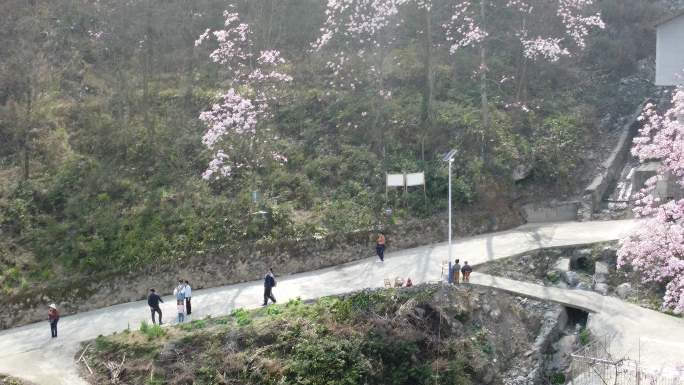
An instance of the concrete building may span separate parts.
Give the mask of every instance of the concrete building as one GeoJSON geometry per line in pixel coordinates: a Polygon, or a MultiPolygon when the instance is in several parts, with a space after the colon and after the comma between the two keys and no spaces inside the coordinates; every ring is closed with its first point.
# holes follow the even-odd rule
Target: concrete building
{"type": "MultiPolygon", "coordinates": [[[[656,55],[656,67],[655,86],[675,86],[684,85],[684,8],[682,10],[656,24],[657,32],[656,55]]],[[[652,194],[664,201],[672,199],[684,199],[684,189],[676,183],[676,178],[668,174],[665,179],[658,181],[652,194]]],[[[634,169],[632,176],[632,185],[635,190],[643,187],[646,180],[656,175],[661,164],[656,159],[654,161],[642,164],[634,169]]],[[[680,122],[684,122],[684,116],[679,116],[680,122]]]]}
{"type": "Polygon", "coordinates": [[[667,86],[684,85],[684,10],[681,11],[657,24],[656,67],[656,75],[655,84],[659,86],[667,86]]]}

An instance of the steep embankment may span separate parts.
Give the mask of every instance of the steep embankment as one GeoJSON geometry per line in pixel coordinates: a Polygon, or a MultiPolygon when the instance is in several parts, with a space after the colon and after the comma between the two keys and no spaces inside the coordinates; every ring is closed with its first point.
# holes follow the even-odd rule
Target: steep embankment
{"type": "MultiPolygon", "coordinates": [[[[77,0],[39,1],[3,0],[0,9],[0,101],[0,305],[8,310],[3,326],[42,318],[44,304],[57,301],[67,313],[138,298],[150,286],[165,287],[180,274],[203,287],[256,278],[268,262],[286,266],[280,273],[324,266],[341,254],[331,253],[316,263],[299,256],[318,255],[320,245],[292,254],[287,243],[332,237],[323,243],[339,243],[348,261],[373,245],[343,241],[350,234],[383,226],[399,234],[395,219],[421,218],[424,227],[445,228],[429,220],[446,212],[447,173],[439,155],[452,147],[460,152],[454,164],[454,203],[466,234],[505,228],[518,222],[516,205],[551,197],[571,199],[601,155],[601,138],[610,137],[611,128],[641,100],[643,81],[639,70],[653,53],[653,23],[664,10],[660,2],[617,0],[598,1],[607,28],[587,38],[587,48],[557,62],[523,60],[518,35],[509,32],[521,25],[519,19],[492,12],[491,35],[496,37],[487,50],[488,104],[481,105],[479,50],[466,48],[451,56],[442,25],[449,22],[455,0],[437,1],[430,16],[435,46],[423,62],[425,15],[411,7],[401,10],[403,22],[387,51],[381,78],[367,79],[376,70],[354,60],[347,64],[361,78],[354,89],[330,88],[337,80],[326,63],[357,52],[358,46],[311,53],[311,43],[319,37],[326,3],[315,0],[231,0],[258,37],[256,49],[280,49],[293,83],[282,89],[284,102],[273,109],[273,119],[260,122],[259,131],[275,134],[268,144],[288,158],[287,164],[262,164],[257,171],[240,168],[230,179],[209,183],[199,179],[213,154],[202,145],[203,126],[198,114],[211,106],[230,77],[209,59],[209,49],[192,44],[205,29],[224,25],[221,15],[227,3],[210,0],[182,0],[129,2],[77,0]],[[426,171],[427,188],[384,192],[384,172],[426,171]],[[381,84],[389,97],[379,99],[374,84],[381,84]],[[117,284],[126,280],[133,282],[134,290],[117,284]],[[384,215],[387,207],[394,209],[393,219],[384,215]],[[635,82],[615,85],[633,75],[635,82]],[[152,278],[171,274],[168,280],[152,278]]],[[[564,34],[561,24],[528,20],[549,33],[564,34]]],[[[427,235],[417,243],[401,243],[399,237],[389,237],[397,248],[444,239],[427,235]]],[[[236,147],[230,158],[253,159],[250,150],[236,147]]]]}
{"type": "Polygon", "coordinates": [[[82,371],[90,383],[97,384],[112,380],[130,384],[298,384],[303,382],[314,384],[493,384],[512,383],[521,376],[533,380],[545,378],[541,352],[558,334],[566,315],[560,306],[522,298],[489,289],[473,286],[453,287],[439,284],[408,289],[366,291],[341,297],[325,297],[311,304],[304,304],[297,300],[251,312],[238,309],[227,318],[209,318],[167,328],[142,325],[140,330],[97,339],[86,344],[90,346],[85,356],[93,375],[84,365],[82,371]]]}

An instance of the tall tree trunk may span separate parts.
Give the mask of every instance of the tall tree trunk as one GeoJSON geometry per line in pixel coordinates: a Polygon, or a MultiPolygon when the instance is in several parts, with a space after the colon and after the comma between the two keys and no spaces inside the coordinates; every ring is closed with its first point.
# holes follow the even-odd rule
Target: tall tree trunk
{"type": "Polygon", "coordinates": [[[33,103],[33,91],[31,81],[29,81],[27,93],[27,106],[26,111],[24,132],[23,145],[23,179],[28,180],[30,176],[30,152],[32,123],[33,103]]]}
{"type": "MultiPolygon", "coordinates": [[[[520,47],[519,66],[517,83],[516,96],[516,101],[520,103],[525,101],[527,97],[527,75],[528,61],[524,51],[524,47],[521,40],[520,47]]],[[[525,31],[526,27],[526,17],[523,16],[521,30],[525,31]]]]}
{"type": "MultiPolygon", "coordinates": [[[[482,129],[481,146],[481,156],[484,161],[484,157],[486,144],[486,135],[489,129],[489,111],[488,106],[487,83],[486,47],[486,40],[483,40],[480,44],[480,80],[481,102],[482,129]]],[[[486,30],[486,9],[485,0],[480,0],[480,15],[482,28],[486,30]]]]}
{"type": "Polygon", "coordinates": [[[142,102],[143,114],[143,123],[147,132],[147,139],[151,149],[153,148],[154,138],[154,130],[149,110],[151,105],[150,100],[150,81],[152,69],[153,48],[152,39],[153,30],[152,29],[152,11],[151,0],[148,0],[147,5],[146,16],[147,24],[144,43],[145,44],[143,56],[143,98],[142,102]]]}
{"type": "Polygon", "coordinates": [[[425,28],[425,60],[424,64],[425,74],[425,83],[423,100],[421,142],[421,158],[424,163],[426,158],[425,153],[425,140],[432,131],[432,106],[434,90],[434,86],[433,55],[432,50],[433,46],[432,35],[432,19],[431,8],[427,5],[424,6],[425,28]]]}

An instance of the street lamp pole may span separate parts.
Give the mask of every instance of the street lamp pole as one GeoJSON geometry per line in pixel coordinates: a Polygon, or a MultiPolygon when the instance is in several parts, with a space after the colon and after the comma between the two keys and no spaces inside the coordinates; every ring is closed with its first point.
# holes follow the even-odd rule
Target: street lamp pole
{"type": "Polygon", "coordinates": [[[449,182],[448,191],[448,250],[449,282],[451,283],[453,279],[451,271],[452,261],[452,172],[453,156],[448,162],[449,175],[448,180],[449,182]]]}
{"type": "Polygon", "coordinates": [[[444,155],[443,160],[444,161],[448,162],[448,230],[448,276],[448,282],[451,283],[453,279],[452,274],[452,164],[454,160],[454,156],[456,155],[456,150],[452,149],[448,153],[444,155]]]}

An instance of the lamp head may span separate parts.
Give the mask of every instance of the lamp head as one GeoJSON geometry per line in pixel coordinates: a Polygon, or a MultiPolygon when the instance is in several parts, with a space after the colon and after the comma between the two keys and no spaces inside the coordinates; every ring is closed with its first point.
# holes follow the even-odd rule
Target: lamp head
{"type": "Polygon", "coordinates": [[[450,150],[450,151],[443,156],[442,160],[446,162],[446,161],[450,162],[453,161],[454,156],[457,154],[457,150],[453,149],[450,150]]]}

